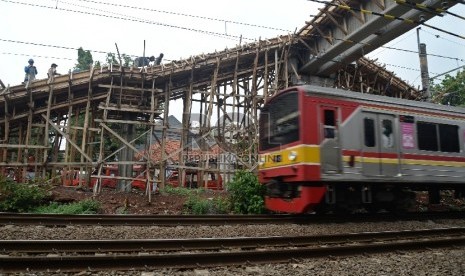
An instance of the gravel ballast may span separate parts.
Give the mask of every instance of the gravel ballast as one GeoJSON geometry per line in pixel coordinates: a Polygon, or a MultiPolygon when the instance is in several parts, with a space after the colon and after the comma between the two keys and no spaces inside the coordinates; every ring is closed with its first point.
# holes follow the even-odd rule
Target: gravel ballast
{"type": "MultiPolygon", "coordinates": [[[[439,220],[437,221],[414,221],[366,223],[311,224],[303,225],[288,224],[282,225],[236,225],[214,226],[184,226],[168,227],[146,226],[73,226],[59,227],[8,225],[0,226],[0,238],[4,240],[29,239],[71,240],[76,239],[163,239],[196,238],[244,237],[281,236],[324,235],[330,234],[362,232],[409,230],[465,226],[465,220],[439,220]]],[[[388,253],[345,257],[330,257],[311,259],[293,260],[288,263],[277,264],[247,265],[231,267],[225,267],[203,268],[183,270],[173,269],[138,271],[114,271],[96,272],[84,271],[78,275],[142,275],[146,276],[159,275],[339,275],[465,275],[465,248],[458,248],[388,253]]],[[[67,275],[63,273],[52,272],[44,273],[39,272],[27,275],[67,275]]]]}

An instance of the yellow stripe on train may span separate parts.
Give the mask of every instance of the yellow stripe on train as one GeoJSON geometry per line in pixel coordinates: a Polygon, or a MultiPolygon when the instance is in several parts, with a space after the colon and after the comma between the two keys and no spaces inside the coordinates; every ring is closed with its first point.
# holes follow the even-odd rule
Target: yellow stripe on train
{"type": "Polygon", "coordinates": [[[259,169],[264,169],[283,166],[295,164],[300,163],[305,163],[320,164],[320,147],[317,145],[298,145],[298,146],[287,148],[283,150],[277,151],[272,152],[260,155],[259,164],[259,169]]]}
{"type": "MultiPolygon", "coordinates": [[[[354,162],[361,163],[374,163],[391,164],[408,165],[431,166],[457,167],[465,167],[465,162],[449,161],[426,160],[418,159],[406,159],[388,158],[384,158],[362,157],[356,157],[354,162]]],[[[344,162],[350,162],[350,156],[344,156],[343,159],[344,162]]]]}

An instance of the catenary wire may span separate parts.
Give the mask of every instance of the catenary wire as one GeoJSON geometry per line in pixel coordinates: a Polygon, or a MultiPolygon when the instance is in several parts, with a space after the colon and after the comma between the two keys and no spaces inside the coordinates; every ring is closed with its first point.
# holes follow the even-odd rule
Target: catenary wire
{"type": "Polygon", "coordinates": [[[256,39],[248,38],[243,36],[239,36],[209,31],[192,28],[157,22],[148,21],[132,18],[126,18],[118,16],[113,16],[104,14],[100,14],[91,12],[87,12],[70,9],[66,9],[57,7],[57,8],[49,6],[21,2],[17,1],[5,0],[0,0],[0,1],[15,4],[44,8],[61,10],[75,13],[79,13],[89,15],[99,16],[109,18],[131,21],[135,22],[144,23],[166,27],[179,29],[187,31],[192,31],[208,35],[215,35],[222,36],[226,38],[254,41],[256,39]]]}
{"type": "MultiPolygon", "coordinates": [[[[97,9],[93,7],[89,7],[72,3],[65,1],[60,1],[60,3],[65,3],[69,5],[81,8],[88,9],[93,9],[91,10],[107,13],[112,14],[123,17],[124,18],[140,20],[141,23],[157,24],[159,23],[151,20],[149,20],[140,18],[133,16],[129,16],[124,14],[113,12],[111,12],[107,10],[97,9]]],[[[211,35],[222,38],[236,40],[235,38],[231,38],[224,35],[225,34],[214,33],[209,34],[211,35]]]]}
{"type": "Polygon", "coordinates": [[[240,25],[261,28],[265,29],[276,30],[286,32],[290,32],[289,30],[261,25],[247,23],[229,20],[227,19],[214,18],[210,17],[194,15],[176,12],[161,10],[145,8],[119,4],[88,0],[77,0],[77,1],[94,3],[97,4],[105,5],[109,5],[127,8],[147,11],[151,11],[155,12],[168,14],[195,18],[213,21],[216,21],[228,23],[240,25]]]}
{"type": "MultiPolygon", "coordinates": [[[[155,24],[158,25],[164,23],[155,22],[147,20],[140,19],[133,17],[126,17],[128,18],[114,17],[114,18],[126,20],[132,20],[143,23],[155,24]]],[[[380,48],[384,48],[393,50],[409,52],[418,54],[418,52],[416,51],[402,49],[386,46],[380,46],[380,48]]],[[[370,46],[370,44],[368,43],[357,42],[349,40],[340,39],[332,37],[332,39],[338,40],[350,43],[356,44],[360,44],[370,46]]],[[[0,0],[0,1],[16,3],[22,4],[42,7],[47,8],[54,8],[52,7],[44,6],[33,4],[12,1],[4,0],[0,0]]],[[[462,59],[434,54],[427,54],[430,56],[440,57],[443,58],[464,61],[462,59]]],[[[116,4],[112,4],[95,1],[87,0],[78,0],[80,1],[87,2],[100,3],[119,6],[128,7],[130,6],[116,4]]],[[[208,34],[217,35],[224,38],[225,34],[210,32],[208,34]]],[[[68,2],[64,2],[71,5],[86,8],[91,8],[88,7],[77,5],[68,2]]],[[[63,10],[83,13],[87,13],[86,12],[65,9],[63,10]]],[[[102,16],[108,17],[109,16],[99,14],[91,13],[89,14],[93,15],[102,16]]],[[[103,51],[95,51],[95,50],[91,52],[108,53],[103,51]]],[[[313,0],[308,1],[315,1],[324,3],[323,1],[313,0]]],[[[113,13],[120,16],[125,16],[125,15],[113,13]]],[[[55,47],[64,48],[59,46],[50,46],[55,47]]],[[[320,35],[311,35],[318,37],[320,35]]],[[[71,48],[69,49],[76,50],[75,48],[71,48]]],[[[216,20],[221,21],[220,18],[216,20]]],[[[249,38],[248,40],[254,40],[249,38]]],[[[132,8],[138,8],[136,7],[131,7],[132,8]]],[[[206,31],[200,31],[203,32],[208,32],[206,31]]],[[[28,43],[26,42],[20,42],[23,43],[28,43]]],[[[47,46],[45,45],[39,45],[42,46],[47,46]]],[[[101,9],[97,11],[102,11],[101,9]]],[[[196,30],[195,28],[191,30],[196,30]]],[[[229,34],[225,36],[230,36],[229,34]]]]}
{"type": "MultiPolygon", "coordinates": [[[[41,44],[26,42],[15,41],[0,39],[1,40],[11,42],[23,43],[42,46],[61,48],[74,50],[78,50],[75,48],[67,47],[41,44]]],[[[53,8],[51,7],[38,5],[34,4],[24,3],[12,1],[1,0],[1,1],[21,4],[26,5],[37,6],[47,8],[53,8]]],[[[393,50],[409,52],[414,53],[419,53],[414,51],[396,48],[385,46],[380,47],[393,50]]],[[[170,25],[156,22],[144,21],[136,19],[130,21],[134,21],[159,25],[159,24],[168,26],[172,26],[170,25]]],[[[427,55],[463,61],[462,59],[455,58],[432,54],[427,55]]],[[[391,64],[385,64],[387,65],[400,68],[412,70],[419,71],[419,70],[411,68],[399,66],[391,64]]],[[[103,53],[109,53],[105,51],[88,50],[92,52],[103,53]]],[[[84,12],[72,10],[64,9],[60,9],[62,10],[75,12],[82,13],[86,13],[84,12]]],[[[111,17],[111,16],[102,15],[93,13],[87,13],[93,15],[111,17]]],[[[127,20],[128,19],[117,17],[112,18],[127,20]]],[[[90,1],[82,0],[85,2],[97,2],[95,1],[90,1]]],[[[5,54],[9,54],[18,55],[13,53],[2,53],[5,54]]],[[[202,32],[212,33],[213,32],[201,31],[202,32]]],[[[357,43],[358,42],[346,41],[347,42],[357,43]]],[[[216,19],[219,21],[223,21],[225,20],[216,19]]],[[[224,33],[219,35],[224,36],[224,33]]],[[[338,61],[332,61],[335,62],[340,62],[338,61]]],[[[87,6],[83,8],[88,8],[87,6]]],[[[66,59],[65,57],[61,59],[66,59]]],[[[84,6],[79,6],[82,7],[84,6]]],[[[192,16],[195,17],[197,16],[192,16]]]]}
{"type": "Polygon", "coordinates": [[[436,15],[443,16],[441,13],[443,13],[448,14],[461,19],[465,19],[465,17],[459,15],[455,13],[453,13],[444,8],[437,8],[433,7],[407,0],[392,0],[398,4],[407,6],[415,8],[419,10],[429,12],[436,15]]]}

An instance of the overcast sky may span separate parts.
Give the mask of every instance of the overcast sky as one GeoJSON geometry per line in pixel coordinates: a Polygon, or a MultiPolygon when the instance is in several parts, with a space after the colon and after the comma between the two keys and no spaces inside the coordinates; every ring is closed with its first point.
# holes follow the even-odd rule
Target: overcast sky
{"type": "MultiPolygon", "coordinates": [[[[223,1],[201,0],[194,1],[184,0],[167,0],[163,1],[143,0],[136,1],[108,0],[20,0],[16,1],[0,0],[0,78],[5,85],[19,85],[24,77],[23,69],[29,58],[34,58],[38,71],[38,78],[44,78],[51,63],[58,64],[57,72],[66,73],[75,65],[77,58],[77,48],[81,47],[92,52],[94,60],[105,61],[106,52],[116,52],[115,42],[121,53],[137,56],[143,55],[144,39],[146,44],[146,56],[165,53],[165,62],[203,53],[208,53],[234,47],[239,43],[239,36],[244,43],[260,38],[271,38],[298,30],[318,12],[317,8],[323,6],[306,0],[279,1],[275,0],[245,0],[223,1]]],[[[427,44],[428,60],[431,77],[465,65],[465,40],[423,26],[420,32],[420,41],[427,44]]],[[[416,86],[421,85],[418,55],[407,51],[417,51],[417,35],[415,29],[385,45],[402,50],[380,48],[369,55],[371,59],[376,59],[407,82],[416,86]]],[[[449,15],[432,19],[426,23],[465,37],[465,21],[449,15]]],[[[459,3],[449,11],[465,17],[465,5],[459,3]]]]}

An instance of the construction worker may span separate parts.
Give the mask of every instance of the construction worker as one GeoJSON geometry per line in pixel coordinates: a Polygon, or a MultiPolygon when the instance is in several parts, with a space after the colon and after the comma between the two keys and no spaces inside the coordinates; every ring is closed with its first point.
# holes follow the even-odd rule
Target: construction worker
{"type": "Polygon", "coordinates": [[[137,57],[134,61],[134,66],[139,67],[141,67],[148,66],[150,62],[156,61],[154,56],[149,57],[151,58],[145,57],[137,57]]]}
{"type": "Polygon", "coordinates": [[[161,52],[160,55],[156,58],[155,63],[155,65],[160,65],[162,60],[164,56],[163,52],[162,54],[161,52]]]}
{"type": "Polygon", "coordinates": [[[24,83],[30,82],[36,79],[37,71],[36,67],[34,65],[34,61],[33,59],[29,59],[28,63],[29,65],[24,67],[25,75],[24,83]]]}
{"type": "Polygon", "coordinates": [[[57,64],[53,63],[52,62],[50,69],[49,69],[47,74],[48,76],[48,83],[50,83],[54,81],[54,76],[56,75],[60,75],[60,74],[56,72],[56,70],[57,64]]]}

